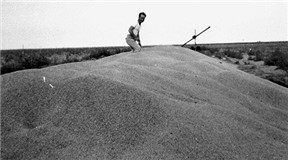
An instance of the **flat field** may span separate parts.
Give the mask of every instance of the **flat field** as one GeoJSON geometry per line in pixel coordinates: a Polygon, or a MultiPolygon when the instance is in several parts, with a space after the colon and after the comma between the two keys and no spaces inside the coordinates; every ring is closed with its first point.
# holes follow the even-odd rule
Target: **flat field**
{"type": "MultiPolygon", "coordinates": [[[[238,68],[244,71],[269,80],[286,87],[288,86],[288,77],[287,70],[283,69],[283,67],[288,66],[288,41],[280,41],[278,42],[262,42],[240,43],[221,43],[193,45],[189,44],[184,47],[187,48],[192,49],[209,56],[225,60],[238,66],[238,68]],[[285,63],[282,64],[282,68],[277,67],[275,64],[266,65],[264,61],[267,61],[273,54],[277,54],[277,48],[285,57],[279,59],[287,59],[285,63]]],[[[130,51],[130,48],[126,46],[116,46],[114,47],[102,47],[80,48],[34,49],[4,50],[1,51],[1,74],[9,73],[20,70],[38,68],[42,68],[67,63],[94,60],[128,51],[130,51]]],[[[143,46],[147,48],[154,46],[143,46]]],[[[173,46],[179,46],[178,44],[173,46]]]]}

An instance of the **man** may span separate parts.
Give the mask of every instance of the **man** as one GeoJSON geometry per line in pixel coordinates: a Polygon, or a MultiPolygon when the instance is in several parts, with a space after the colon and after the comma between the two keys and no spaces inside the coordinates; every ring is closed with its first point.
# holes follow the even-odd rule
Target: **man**
{"type": "Polygon", "coordinates": [[[127,44],[132,48],[132,52],[137,52],[141,51],[141,47],[142,47],[140,39],[140,35],[139,32],[140,34],[141,25],[144,21],[146,17],[146,14],[144,12],[140,12],[142,13],[139,13],[138,20],[135,26],[130,26],[129,31],[128,29],[129,33],[126,38],[126,40],[127,44]],[[138,45],[137,43],[138,41],[138,45]]]}

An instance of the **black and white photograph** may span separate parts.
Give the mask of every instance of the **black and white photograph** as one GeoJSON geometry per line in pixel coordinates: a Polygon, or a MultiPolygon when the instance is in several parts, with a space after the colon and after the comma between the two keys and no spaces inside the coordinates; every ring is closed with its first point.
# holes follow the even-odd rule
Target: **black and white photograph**
{"type": "Polygon", "coordinates": [[[1,64],[0,87],[1,123],[1,160],[288,160],[288,1],[248,0],[241,1],[235,0],[155,0],[124,0],[1,0],[0,50],[1,64]]]}

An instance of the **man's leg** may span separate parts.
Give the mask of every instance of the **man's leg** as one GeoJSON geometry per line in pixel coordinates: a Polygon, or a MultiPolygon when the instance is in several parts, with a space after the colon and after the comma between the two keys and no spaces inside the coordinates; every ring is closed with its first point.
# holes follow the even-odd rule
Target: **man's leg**
{"type": "Polygon", "coordinates": [[[134,39],[127,37],[126,40],[127,44],[132,48],[133,52],[137,52],[141,51],[141,48],[134,39]]]}

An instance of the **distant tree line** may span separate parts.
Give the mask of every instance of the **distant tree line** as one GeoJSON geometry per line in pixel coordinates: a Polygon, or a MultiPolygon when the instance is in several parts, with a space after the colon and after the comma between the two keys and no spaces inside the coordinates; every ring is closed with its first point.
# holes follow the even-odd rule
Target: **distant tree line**
{"type": "Polygon", "coordinates": [[[241,50],[233,49],[217,48],[213,48],[202,46],[203,47],[196,46],[198,47],[191,47],[192,50],[195,50],[199,52],[212,57],[216,57],[220,59],[224,58],[225,57],[229,57],[233,58],[242,59],[243,57],[243,53],[242,55],[243,51],[241,50]]]}
{"type": "Polygon", "coordinates": [[[98,48],[74,48],[52,49],[35,49],[13,50],[5,50],[1,51],[1,74],[3,74],[26,69],[41,68],[54,65],[67,63],[84,61],[89,60],[97,59],[124,52],[130,51],[129,47],[100,47],[98,48]]]}
{"type": "Polygon", "coordinates": [[[278,48],[275,49],[275,50],[268,52],[262,52],[258,50],[256,51],[251,51],[248,53],[250,57],[249,56],[249,60],[262,61],[264,61],[265,66],[266,65],[273,66],[277,66],[279,70],[280,69],[284,70],[288,72],[288,51],[281,50],[278,48]]]}
{"type": "MultiPolygon", "coordinates": [[[[5,50],[1,51],[1,74],[3,74],[25,69],[40,68],[59,64],[75,62],[97,59],[124,52],[130,51],[130,48],[126,47],[100,47],[96,48],[74,48],[52,49],[36,49],[14,50],[5,50]]],[[[287,51],[276,48],[277,49],[264,51],[262,50],[252,50],[248,51],[249,60],[260,61],[264,61],[264,65],[272,65],[284,70],[288,72],[288,55],[287,51]]],[[[204,46],[200,47],[190,48],[206,55],[216,57],[220,59],[228,57],[239,59],[243,59],[243,53],[248,52],[243,49],[223,48],[219,48],[207,47],[204,46]]]]}
{"type": "Polygon", "coordinates": [[[260,61],[264,61],[264,64],[267,65],[272,66],[276,66],[280,69],[284,70],[288,72],[288,51],[286,50],[281,50],[278,48],[270,50],[251,50],[247,52],[247,51],[239,49],[231,49],[216,48],[202,47],[194,48],[196,47],[190,48],[193,50],[195,50],[200,52],[206,55],[216,57],[220,59],[224,58],[225,57],[229,57],[238,59],[242,59],[243,57],[243,53],[247,53],[249,56],[248,60],[260,61]]]}
{"type": "Polygon", "coordinates": [[[260,45],[254,44],[253,45],[249,44],[221,44],[211,45],[193,46],[189,49],[195,50],[199,52],[209,56],[214,57],[221,59],[226,59],[226,60],[239,65],[238,67],[239,69],[249,73],[256,74],[261,77],[269,80],[280,85],[288,88],[288,49],[287,42],[279,43],[265,43],[260,45]],[[265,66],[277,66],[276,70],[281,68],[282,72],[265,74],[264,75],[263,71],[257,69],[258,67],[250,61],[263,61],[265,66]],[[242,59],[245,57],[242,55],[248,55],[248,59],[242,59]],[[234,57],[236,59],[230,59],[234,57]]]}
{"type": "Polygon", "coordinates": [[[272,53],[271,53],[267,59],[264,59],[264,64],[267,65],[271,65],[276,66],[280,69],[282,69],[288,72],[288,54],[287,50],[286,53],[282,51],[279,50],[281,49],[277,49],[272,53]]]}

